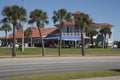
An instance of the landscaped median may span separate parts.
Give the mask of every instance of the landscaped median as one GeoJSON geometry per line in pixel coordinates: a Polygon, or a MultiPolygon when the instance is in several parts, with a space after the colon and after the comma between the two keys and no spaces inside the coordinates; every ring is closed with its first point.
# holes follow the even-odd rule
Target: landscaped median
{"type": "Polygon", "coordinates": [[[120,70],[99,70],[97,71],[91,71],[77,72],[71,72],[67,73],[69,72],[65,73],[58,73],[48,74],[34,75],[30,76],[32,75],[28,76],[25,76],[13,78],[5,79],[0,79],[1,80],[68,80],[77,79],[90,78],[99,77],[114,76],[120,76],[120,70]]]}
{"type": "MultiPolygon", "coordinates": [[[[120,49],[116,49],[106,48],[107,49],[99,48],[93,48],[91,49],[90,47],[89,49],[85,49],[85,52],[86,56],[120,56],[120,49]]],[[[25,48],[24,52],[23,52],[18,49],[16,49],[16,54],[18,57],[21,56],[29,56],[27,57],[31,56],[29,57],[34,56],[42,56],[41,53],[41,51],[42,53],[41,48],[25,48]]],[[[81,56],[81,49],[79,48],[62,48],[61,51],[61,56],[63,56],[67,57],[71,56],[74,57],[72,56],[78,57],[76,56],[81,56]]],[[[46,51],[45,56],[58,56],[58,49],[56,48],[45,48],[45,53],[46,51]]],[[[7,56],[11,56],[12,50],[12,48],[0,48],[0,56],[4,56],[2,57],[7,56]]]]}

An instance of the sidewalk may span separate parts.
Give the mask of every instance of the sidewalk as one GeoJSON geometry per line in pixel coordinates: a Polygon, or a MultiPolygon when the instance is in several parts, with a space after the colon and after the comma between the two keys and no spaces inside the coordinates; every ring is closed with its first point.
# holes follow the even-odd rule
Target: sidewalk
{"type": "Polygon", "coordinates": [[[75,80],[120,80],[120,76],[113,76],[111,77],[101,77],[95,78],[91,78],[79,79],[72,79],[75,80]]]}

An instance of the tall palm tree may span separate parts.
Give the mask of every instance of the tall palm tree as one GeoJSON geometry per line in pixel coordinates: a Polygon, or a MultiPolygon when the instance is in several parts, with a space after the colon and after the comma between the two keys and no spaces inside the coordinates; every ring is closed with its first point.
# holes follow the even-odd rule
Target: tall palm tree
{"type": "Polygon", "coordinates": [[[65,21],[70,21],[71,17],[71,13],[69,11],[68,13],[66,9],[61,9],[57,11],[53,11],[53,17],[52,17],[54,24],[57,23],[61,24],[59,26],[59,34],[60,32],[59,37],[60,35],[59,44],[59,52],[58,54],[60,57],[61,53],[61,43],[62,43],[61,39],[62,35],[62,31],[61,30],[63,26],[65,21]]]}
{"type": "Polygon", "coordinates": [[[92,43],[92,47],[93,49],[93,45],[94,41],[93,36],[97,35],[99,33],[95,30],[89,30],[85,33],[88,33],[86,34],[89,38],[90,36],[91,45],[92,43]]]}
{"type": "Polygon", "coordinates": [[[109,37],[109,39],[112,33],[111,29],[108,27],[104,27],[106,28],[101,28],[99,32],[104,35],[104,48],[107,47],[106,41],[106,37],[108,34],[109,37]]]}
{"type": "Polygon", "coordinates": [[[48,21],[47,13],[42,11],[43,10],[35,9],[35,10],[31,12],[29,17],[30,17],[29,23],[32,24],[32,23],[36,23],[37,28],[38,26],[39,34],[41,39],[42,47],[42,56],[46,55],[45,54],[44,43],[41,31],[41,27],[42,29],[45,25],[46,24],[50,23],[48,21]]]}
{"type": "Polygon", "coordinates": [[[9,24],[5,24],[1,26],[0,29],[1,30],[5,31],[5,39],[6,43],[5,41],[5,46],[7,46],[7,42],[8,44],[7,39],[7,32],[11,31],[12,29],[10,25],[9,24]]]}
{"type": "Polygon", "coordinates": [[[25,31],[24,33],[24,37],[25,35],[28,40],[27,42],[29,42],[29,38],[31,38],[31,47],[32,45],[32,36],[33,32],[31,28],[32,27],[28,27],[25,31]]]}
{"type": "Polygon", "coordinates": [[[8,19],[6,20],[13,25],[13,44],[12,53],[12,57],[15,57],[16,55],[16,46],[15,48],[16,40],[16,34],[15,36],[16,28],[17,26],[20,21],[25,22],[26,22],[26,10],[23,8],[16,5],[12,6],[8,6],[3,8],[5,9],[2,10],[2,15],[6,17],[4,18],[8,19]]]}
{"type": "Polygon", "coordinates": [[[92,24],[92,20],[90,19],[89,15],[88,15],[84,13],[80,13],[80,14],[73,15],[75,20],[75,25],[77,28],[78,26],[81,32],[81,36],[82,48],[82,56],[85,56],[84,49],[84,40],[83,31],[85,31],[85,28],[88,27],[90,27],[88,26],[92,24]]]}

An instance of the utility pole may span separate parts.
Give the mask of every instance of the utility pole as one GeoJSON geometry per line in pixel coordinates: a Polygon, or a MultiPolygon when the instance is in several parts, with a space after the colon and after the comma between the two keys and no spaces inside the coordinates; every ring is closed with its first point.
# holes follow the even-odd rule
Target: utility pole
{"type": "MultiPolygon", "coordinates": [[[[23,53],[24,49],[24,31],[23,27],[24,25],[22,21],[22,49],[21,49],[23,53]]],[[[22,6],[24,9],[24,0],[22,0],[22,6]]]]}

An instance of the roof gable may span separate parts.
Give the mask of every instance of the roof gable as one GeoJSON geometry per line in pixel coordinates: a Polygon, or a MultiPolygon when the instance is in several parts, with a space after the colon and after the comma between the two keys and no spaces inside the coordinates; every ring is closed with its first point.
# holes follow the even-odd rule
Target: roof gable
{"type": "MultiPolygon", "coordinates": [[[[91,27],[113,27],[113,25],[106,23],[93,23],[91,27]]],[[[63,26],[66,27],[71,26],[75,26],[75,19],[72,19],[69,21],[64,22],[63,26]]],[[[71,14],[74,15],[79,15],[83,13],[84,12],[77,11],[71,14]]],[[[58,24],[54,26],[60,27],[60,24],[58,24]]]]}
{"type": "MultiPolygon", "coordinates": [[[[47,36],[58,29],[59,28],[41,28],[41,32],[43,37],[46,37],[47,36]]],[[[33,32],[32,37],[34,38],[38,38],[39,36],[39,32],[37,27],[31,26],[33,27],[31,27],[33,32]]],[[[16,31],[16,38],[22,38],[22,31],[16,31]]],[[[8,35],[8,38],[13,38],[13,34],[12,33],[8,35]]]]}
{"type": "Polygon", "coordinates": [[[106,23],[94,23],[93,22],[92,27],[113,27],[113,25],[106,23]]]}

